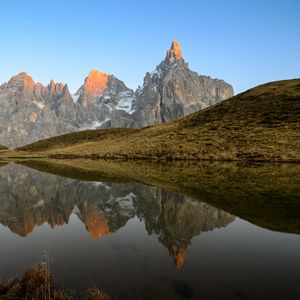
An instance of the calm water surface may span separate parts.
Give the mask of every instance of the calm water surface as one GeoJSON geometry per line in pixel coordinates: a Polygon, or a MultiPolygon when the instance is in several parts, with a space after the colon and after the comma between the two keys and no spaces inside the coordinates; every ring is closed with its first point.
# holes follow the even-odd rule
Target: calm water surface
{"type": "Polygon", "coordinates": [[[51,256],[51,268],[58,286],[75,289],[79,293],[90,287],[96,286],[112,295],[117,299],[300,299],[300,237],[295,227],[289,233],[274,231],[260,227],[221,209],[177,193],[157,187],[134,182],[124,183],[85,181],[58,176],[38,171],[20,165],[11,164],[0,167],[0,278],[6,280],[21,273],[25,268],[43,261],[43,254],[46,250],[51,256]]]}

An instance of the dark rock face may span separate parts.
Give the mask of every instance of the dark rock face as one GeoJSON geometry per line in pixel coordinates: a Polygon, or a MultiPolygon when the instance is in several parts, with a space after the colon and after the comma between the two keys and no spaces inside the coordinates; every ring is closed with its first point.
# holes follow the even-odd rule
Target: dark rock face
{"type": "Polygon", "coordinates": [[[24,72],[12,77],[7,83],[0,86],[0,144],[11,147],[21,146],[38,140],[78,130],[114,127],[142,127],[167,122],[194,112],[233,96],[233,90],[231,86],[223,81],[200,75],[190,70],[187,63],[183,59],[179,44],[174,41],[165,58],[152,73],[146,73],[143,86],[138,88],[136,92],[126,87],[124,83],[114,76],[95,70],[90,71],[84,82],[75,95],[71,95],[66,84],[56,83],[51,79],[49,86],[44,86],[40,83],[35,83],[31,77],[24,72]]]}

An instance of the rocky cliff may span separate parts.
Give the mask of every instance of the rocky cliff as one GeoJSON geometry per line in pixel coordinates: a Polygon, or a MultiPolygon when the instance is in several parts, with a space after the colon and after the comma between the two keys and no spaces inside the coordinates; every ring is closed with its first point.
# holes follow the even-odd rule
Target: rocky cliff
{"type": "Polygon", "coordinates": [[[233,96],[233,90],[231,86],[223,81],[205,76],[199,75],[188,68],[188,64],[184,61],[179,44],[174,40],[165,58],[152,73],[147,73],[144,79],[143,86],[138,88],[135,92],[127,87],[123,82],[114,76],[95,70],[90,71],[83,84],[74,95],[70,94],[67,84],[55,83],[52,79],[47,86],[37,83],[25,72],[12,77],[7,83],[0,85],[0,143],[6,146],[15,147],[23,145],[42,139],[74,131],[104,127],[142,127],[167,122],[194,112],[233,96]]]}

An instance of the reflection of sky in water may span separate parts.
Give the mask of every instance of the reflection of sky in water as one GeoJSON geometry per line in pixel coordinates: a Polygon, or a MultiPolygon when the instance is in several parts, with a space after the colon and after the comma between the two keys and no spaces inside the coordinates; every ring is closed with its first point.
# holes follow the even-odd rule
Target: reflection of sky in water
{"type": "MultiPolygon", "coordinates": [[[[116,208],[116,203],[108,197],[109,206],[102,206],[101,199],[95,199],[93,205],[88,201],[73,199],[78,207],[72,208],[72,213],[67,225],[57,226],[53,229],[45,223],[37,227],[25,237],[14,234],[6,227],[0,225],[0,277],[7,278],[19,273],[25,268],[40,261],[44,249],[49,250],[52,260],[51,267],[57,281],[62,286],[75,288],[79,291],[92,286],[97,286],[116,295],[121,299],[186,299],[191,298],[218,299],[224,296],[230,299],[248,298],[253,299],[290,299],[295,299],[299,292],[298,285],[300,277],[300,239],[298,235],[273,232],[259,227],[221,211],[183,196],[160,189],[152,187],[136,184],[122,185],[121,192],[117,183],[109,185],[115,199],[122,199],[131,192],[135,194],[133,214],[129,214],[128,207],[124,206],[116,208]],[[113,226],[113,233],[100,232],[101,237],[97,238],[86,231],[92,227],[103,226],[103,214],[97,224],[99,210],[95,213],[99,206],[108,217],[107,225],[113,226]],[[172,246],[183,241],[186,242],[184,265],[177,269],[172,258],[172,246]],[[113,209],[122,211],[127,219],[109,213],[113,209]],[[165,202],[164,206],[160,206],[153,202],[159,198],[165,202]],[[85,216],[92,211],[91,221],[85,216]]],[[[84,195],[93,194],[96,188],[102,187],[107,190],[107,186],[93,183],[83,183],[67,179],[69,189],[71,182],[76,183],[73,188],[84,195]]],[[[53,184],[52,191],[56,189],[64,178],[48,175],[43,183],[53,184]]],[[[46,175],[26,169],[29,173],[37,174],[41,178],[46,175]]],[[[9,195],[15,195],[10,188],[9,195]]],[[[3,193],[0,197],[3,204],[3,193]]],[[[51,206],[51,214],[55,212],[51,206]]],[[[1,184],[3,192],[3,177],[1,184]]],[[[19,208],[19,212],[25,211],[19,208]]]]}

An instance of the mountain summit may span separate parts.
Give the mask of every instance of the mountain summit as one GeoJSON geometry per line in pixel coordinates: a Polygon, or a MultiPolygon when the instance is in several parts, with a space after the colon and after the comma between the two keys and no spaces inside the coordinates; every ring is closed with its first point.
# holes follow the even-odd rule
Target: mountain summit
{"type": "Polygon", "coordinates": [[[169,61],[171,64],[175,62],[178,62],[182,60],[182,54],[180,44],[176,41],[174,40],[172,43],[171,47],[167,52],[166,57],[169,61]]]}
{"type": "Polygon", "coordinates": [[[96,70],[91,70],[86,78],[83,86],[82,87],[81,97],[79,100],[81,104],[85,107],[87,107],[93,99],[94,99],[98,96],[103,96],[106,89],[109,77],[109,75],[96,70]]]}
{"type": "Polygon", "coordinates": [[[167,52],[165,59],[159,64],[153,72],[145,74],[143,86],[137,90],[136,95],[135,108],[135,120],[134,127],[142,127],[150,125],[164,123],[174,119],[182,117],[219,102],[233,96],[233,90],[232,86],[222,80],[217,79],[213,79],[207,76],[204,76],[190,70],[187,63],[183,59],[179,43],[173,40],[171,47],[167,52]]]}
{"type": "Polygon", "coordinates": [[[31,77],[25,72],[22,72],[12,77],[9,81],[7,85],[7,86],[18,89],[18,88],[22,88],[25,90],[29,88],[33,88],[35,84],[35,83],[31,77]]]}
{"type": "Polygon", "coordinates": [[[143,86],[134,91],[130,89],[120,80],[114,76],[97,70],[91,70],[85,79],[83,84],[78,90],[75,95],[71,95],[67,85],[62,83],[55,83],[52,79],[47,86],[35,82],[28,74],[24,72],[14,76],[6,83],[0,85],[0,144],[11,147],[21,146],[42,139],[74,131],[104,127],[132,127],[137,128],[151,125],[164,123],[197,111],[228,98],[233,95],[233,87],[224,81],[204,76],[190,70],[182,55],[180,45],[177,41],[173,41],[163,60],[151,73],[147,72],[144,78],[143,86]]]}

